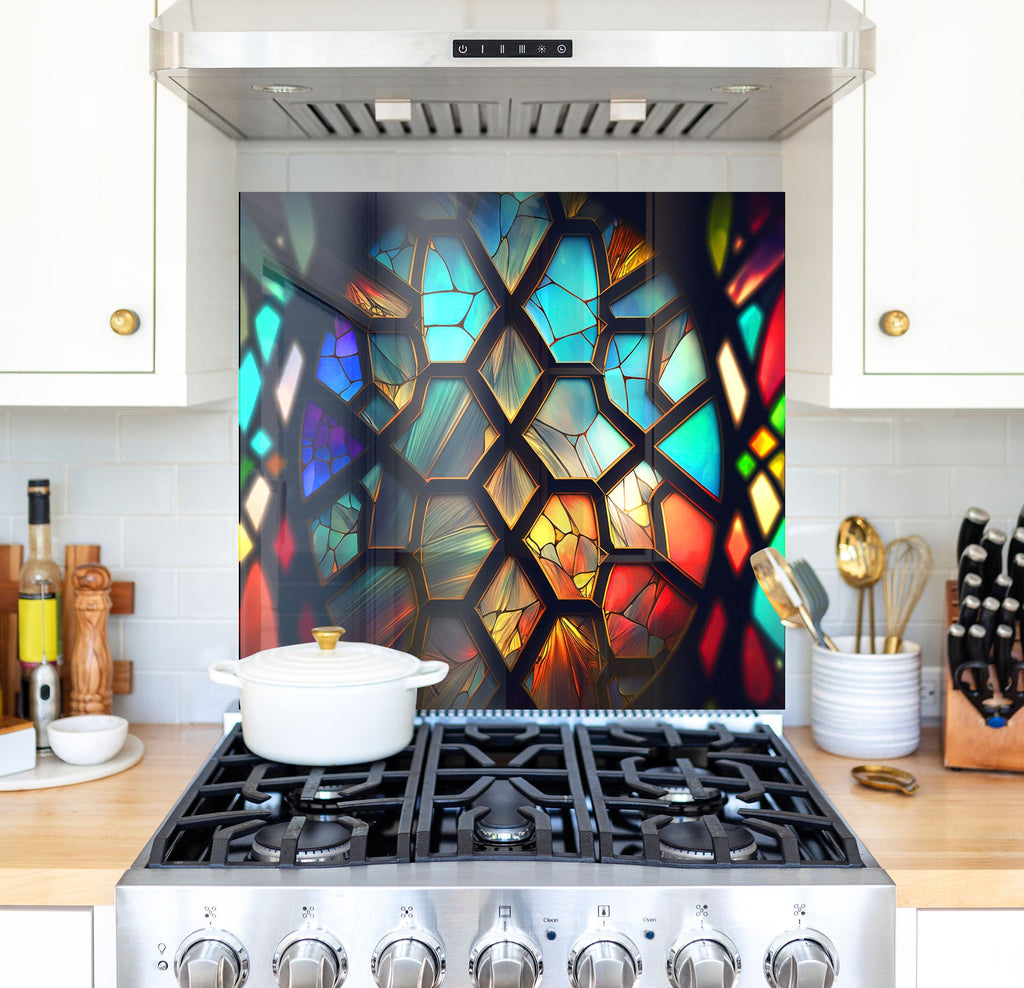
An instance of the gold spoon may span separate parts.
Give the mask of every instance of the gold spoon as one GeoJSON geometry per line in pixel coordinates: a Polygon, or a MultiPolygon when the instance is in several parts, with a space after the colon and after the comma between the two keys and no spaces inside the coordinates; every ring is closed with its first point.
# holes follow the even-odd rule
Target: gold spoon
{"type": "MultiPolygon", "coordinates": [[[[822,639],[815,627],[802,592],[793,577],[789,565],[776,549],[769,547],[757,551],[751,555],[749,561],[759,585],[783,622],[799,620],[809,632],[817,645],[822,646],[822,639]]],[[[835,646],[829,646],[834,650],[835,646]]]]}
{"type": "Polygon", "coordinates": [[[857,613],[855,652],[859,652],[863,625],[863,605],[865,590],[868,594],[870,634],[869,651],[875,653],[875,628],[873,586],[881,578],[884,568],[884,545],[878,533],[869,521],[860,516],[849,516],[841,521],[836,544],[836,558],[838,571],[846,583],[859,591],[857,613]]]}

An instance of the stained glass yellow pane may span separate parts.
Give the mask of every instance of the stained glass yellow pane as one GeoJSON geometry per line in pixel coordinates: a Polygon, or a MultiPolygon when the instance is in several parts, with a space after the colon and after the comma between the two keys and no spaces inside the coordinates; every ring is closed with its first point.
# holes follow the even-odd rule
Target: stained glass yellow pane
{"type": "Polygon", "coordinates": [[[243,561],[249,554],[253,547],[253,543],[244,526],[239,522],[239,562],[243,561]]]}
{"type": "Polygon", "coordinates": [[[762,426],[755,434],[749,443],[749,447],[758,457],[762,459],[769,455],[778,445],[778,442],[768,429],[762,426]]]}
{"type": "Polygon", "coordinates": [[[768,464],[769,469],[776,478],[781,488],[785,489],[785,453],[780,451],[768,464]]]}
{"type": "Polygon", "coordinates": [[[749,392],[744,380],[731,345],[726,341],[718,353],[717,362],[725,391],[730,412],[734,425],[738,425],[743,416],[745,410],[749,392]]]}
{"type": "Polygon", "coordinates": [[[782,504],[766,474],[762,471],[758,473],[750,485],[748,493],[762,535],[767,536],[781,513],[782,504]]]}
{"type": "Polygon", "coordinates": [[[270,499],[271,491],[268,483],[262,476],[258,476],[244,502],[244,507],[247,515],[255,530],[259,531],[270,499]]]}

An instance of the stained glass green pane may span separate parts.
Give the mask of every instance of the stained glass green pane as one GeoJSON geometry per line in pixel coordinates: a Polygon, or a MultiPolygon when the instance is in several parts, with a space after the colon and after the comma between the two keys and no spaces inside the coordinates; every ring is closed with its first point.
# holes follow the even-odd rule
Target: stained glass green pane
{"type": "Polygon", "coordinates": [[[769,420],[777,433],[781,436],[785,434],[785,396],[781,396],[771,411],[769,420]]]}
{"type": "Polygon", "coordinates": [[[561,240],[537,289],[523,307],[558,362],[589,362],[593,357],[598,331],[597,308],[598,282],[592,243],[588,237],[568,236],[561,240]]]}
{"type": "Polygon", "coordinates": [[[409,283],[416,242],[415,236],[402,224],[396,224],[390,228],[371,246],[369,253],[378,263],[392,271],[405,282],[409,283]]]}
{"type": "Polygon", "coordinates": [[[750,478],[757,466],[757,462],[750,452],[746,451],[736,460],[736,467],[741,476],[746,480],[750,478]]]}
{"type": "Polygon", "coordinates": [[[429,196],[419,204],[417,211],[423,219],[430,219],[453,218],[457,215],[458,204],[457,197],[451,193],[437,193],[429,196]]]}
{"type": "MultiPolygon", "coordinates": [[[[778,618],[778,614],[761,589],[759,584],[755,583],[752,593],[751,613],[758,626],[779,650],[783,650],[785,645],[785,631],[778,618]]],[[[782,521],[770,545],[785,556],[785,520],[782,521]]]]}
{"type": "Polygon", "coordinates": [[[322,579],[326,580],[353,559],[358,554],[358,526],[362,503],[354,491],[349,491],[337,499],[334,504],[311,522],[311,533],[314,555],[322,579]]]}
{"type": "Polygon", "coordinates": [[[296,261],[301,272],[306,272],[316,244],[316,217],[310,197],[306,194],[297,193],[283,197],[290,244],[296,261]]]}
{"type": "Polygon", "coordinates": [[[470,221],[508,290],[513,292],[551,224],[550,213],[542,195],[522,193],[482,194],[474,206],[470,221]]]}
{"type": "Polygon", "coordinates": [[[716,497],[720,495],[721,475],[721,442],[718,416],[713,402],[707,402],[685,420],[658,445],[659,449],[695,481],[716,497]]]}
{"type": "Polygon", "coordinates": [[[258,400],[261,384],[260,374],[254,354],[250,351],[242,360],[239,372],[239,415],[240,427],[244,431],[248,428],[258,400]]]}
{"type": "Polygon", "coordinates": [[[243,456],[240,463],[239,475],[240,477],[240,489],[244,489],[251,474],[255,466],[254,460],[247,456],[243,456]]]}
{"type": "Polygon", "coordinates": [[[395,404],[387,399],[384,395],[377,393],[371,398],[366,407],[360,415],[375,431],[379,432],[392,420],[399,410],[395,404]]]}
{"type": "Polygon", "coordinates": [[[439,495],[429,498],[425,511],[420,555],[428,594],[432,598],[459,599],[463,597],[484,560],[497,541],[472,499],[462,495],[439,495]]]}
{"type": "Polygon", "coordinates": [[[408,548],[410,542],[415,498],[409,488],[388,471],[382,471],[375,479],[369,474],[362,479],[365,487],[369,479],[373,486],[368,488],[373,502],[370,537],[370,545],[375,548],[408,548]]]}
{"type": "Polygon", "coordinates": [[[268,361],[274,345],[277,339],[281,324],[281,317],[270,305],[263,305],[257,313],[254,322],[254,328],[261,355],[264,363],[268,361]]]}
{"type": "Polygon", "coordinates": [[[552,475],[559,478],[581,478],[598,479],[631,445],[598,411],[593,386],[588,379],[560,378],[555,383],[541,408],[524,435],[552,475]]]}
{"type": "Polygon", "coordinates": [[[487,290],[460,240],[456,237],[434,237],[428,249],[423,280],[422,312],[425,340],[429,357],[436,361],[463,361],[497,306],[487,290]]]}
{"type": "Polygon", "coordinates": [[[361,482],[366,489],[372,499],[376,498],[379,487],[382,470],[382,465],[378,463],[372,466],[362,478],[361,482]]]}
{"type": "Polygon", "coordinates": [[[264,429],[260,429],[253,437],[250,442],[250,446],[259,457],[263,457],[273,446],[273,441],[264,429]]]}
{"type": "Polygon", "coordinates": [[[740,314],[737,321],[747,354],[751,361],[755,360],[763,322],[763,313],[757,303],[750,303],[740,314]]]}
{"type": "Polygon", "coordinates": [[[289,281],[266,267],[263,272],[262,287],[264,293],[271,296],[283,305],[287,305],[293,294],[293,287],[289,281]]]}
{"type": "Polygon", "coordinates": [[[532,388],[541,375],[541,369],[517,331],[510,327],[506,327],[481,367],[480,372],[490,387],[507,418],[511,420],[515,417],[532,388]]]}
{"type": "Polygon", "coordinates": [[[647,318],[653,315],[679,295],[679,289],[673,277],[667,272],[661,272],[652,279],[634,289],[610,305],[612,313],[618,318],[631,317],[647,318]]]}
{"type": "Polygon", "coordinates": [[[646,431],[660,418],[661,412],[648,394],[652,337],[648,334],[626,333],[615,333],[610,342],[605,361],[605,382],[610,400],[620,408],[639,426],[646,431]]]}
{"type": "Polygon", "coordinates": [[[680,401],[707,378],[707,370],[698,334],[692,328],[687,332],[688,316],[684,314],[670,321],[660,332],[662,354],[658,382],[663,392],[674,402],[680,401]]]}
{"type": "Polygon", "coordinates": [[[392,445],[425,477],[467,477],[496,438],[496,434],[464,380],[447,378],[435,378],[428,383],[421,413],[413,424],[392,445]]]}
{"type": "Polygon", "coordinates": [[[727,254],[731,223],[732,209],[732,198],[730,193],[718,193],[713,197],[708,221],[707,236],[708,248],[716,274],[721,274],[727,254]]]}

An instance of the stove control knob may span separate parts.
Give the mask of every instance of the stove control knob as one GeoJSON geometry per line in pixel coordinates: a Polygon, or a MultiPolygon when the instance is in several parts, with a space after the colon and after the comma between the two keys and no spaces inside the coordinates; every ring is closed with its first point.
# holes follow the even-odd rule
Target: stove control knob
{"type": "Polygon", "coordinates": [[[371,959],[371,971],[379,988],[436,988],[445,974],[445,960],[443,946],[437,938],[423,930],[408,930],[394,933],[384,938],[377,946],[371,959]]]}
{"type": "Polygon", "coordinates": [[[246,981],[249,971],[248,955],[242,943],[233,935],[221,930],[208,929],[194,932],[181,943],[176,954],[174,971],[180,988],[239,988],[246,981]]]}
{"type": "Polygon", "coordinates": [[[331,934],[321,930],[308,930],[294,933],[284,938],[278,946],[273,957],[272,970],[280,988],[339,988],[347,976],[347,956],[341,944],[331,934]]]}
{"type": "Polygon", "coordinates": [[[769,983],[775,988],[832,988],[838,974],[838,958],[834,945],[825,935],[811,928],[783,933],[773,941],[765,955],[764,970],[769,983]]]}
{"type": "Polygon", "coordinates": [[[525,935],[501,933],[483,939],[474,946],[470,956],[470,974],[478,988],[535,988],[543,972],[543,962],[538,948],[525,935]]]}
{"type": "Polygon", "coordinates": [[[722,933],[701,930],[699,934],[681,934],[673,944],[668,955],[668,971],[669,979],[675,988],[732,988],[738,980],[741,967],[739,955],[733,942],[722,933]]]}
{"type": "Polygon", "coordinates": [[[633,988],[642,971],[640,954],[635,945],[623,935],[603,931],[595,937],[585,937],[574,946],[570,953],[568,966],[570,978],[574,988],[633,988]]]}

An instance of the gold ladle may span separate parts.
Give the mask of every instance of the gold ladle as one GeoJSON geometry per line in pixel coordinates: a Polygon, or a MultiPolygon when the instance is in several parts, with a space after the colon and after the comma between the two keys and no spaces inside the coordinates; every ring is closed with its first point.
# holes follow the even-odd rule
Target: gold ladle
{"type": "MultiPolygon", "coordinates": [[[[749,561],[759,585],[783,622],[800,621],[809,632],[817,645],[822,646],[823,642],[810,615],[805,598],[797,583],[787,562],[776,549],[769,547],[753,552],[749,561]]],[[[836,650],[835,644],[828,640],[823,644],[831,650],[836,650]]]]}
{"type": "Polygon", "coordinates": [[[838,571],[846,583],[859,591],[857,613],[855,652],[859,652],[863,625],[863,606],[865,590],[868,594],[870,631],[869,652],[875,653],[875,625],[873,587],[883,575],[885,551],[882,540],[875,528],[862,516],[850,516],[842,520],[839,528],[836,545],[836,558],[838,571]]]}

